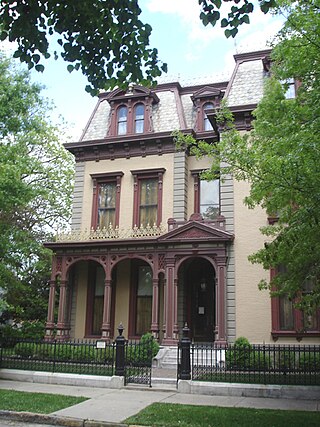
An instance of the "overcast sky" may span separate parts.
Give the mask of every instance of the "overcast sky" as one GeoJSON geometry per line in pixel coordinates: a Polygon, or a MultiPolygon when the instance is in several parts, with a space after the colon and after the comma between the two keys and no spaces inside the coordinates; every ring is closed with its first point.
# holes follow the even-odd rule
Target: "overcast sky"
{"type": "MultiPolygon", "coordinates": [[[[234,62],[233,55],[240,52],[258,50],[265,47],[267,42],[281,28],[281,20],[270,15],[265,15],[259,11],[251,15],[251,25],[242,24],[236,39],[226,39],[222,30],[218,25],[214,28],[210,25],[204,27],[199,18],[200,9],[197,0],[140,0],[139,4],[142,10],[141,20],[148,23],[152,26],[151,47],[156,47],[159,52],[159,58],[168,64],[168,73],[166,79],[186,78],[188,79],[217,74],[229,75],[233,68],[234,62]]],[[[70,73],[66,70],[67,64],[60,58],[58,61],[50,60],[44,62],[45,70],[43,74],[32,71],[32,78],[47,87],[43,94],[53,101],[56,107],[55,116],[60,115],[68,122],[68,132],[72,141],[77,141],[90,116],[97,101],[85,92],[86,80],[79,71],[70,73]]],[[[227,2],[225,7],[230,7],[231,3],[227,2]]]]}

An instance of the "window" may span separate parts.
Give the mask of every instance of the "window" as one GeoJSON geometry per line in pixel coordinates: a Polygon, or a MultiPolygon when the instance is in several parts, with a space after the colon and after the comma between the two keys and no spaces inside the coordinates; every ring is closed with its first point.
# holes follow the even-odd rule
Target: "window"
{"type": "Polygon", "coordinates": [[[203,123],[204,127],[203,126],[204,131],[208,131],[213,130],[212,124],[210,122],[206,114],[206,110],[209,110],[214,109],[214,105],[211,103],[207,103],[203,106],[204,124],[203,123]]]}
{"type": "Polygon", "coordinates": [[[93,195],[92,216],[91,227],[94,229],[100,229],[112,227],[113,228],[117,227],[119,223],[120,195],[122,172],[113,172],[115,173],[97,174],[92,174],[91,176],[93,180],[93,195]]]}
{"type": "Polygon", "coordinates": [[[99,194],[98,195],[98,220],[97,227],[101,229],[107,228],[111,225],[114,229],[115,225],[116,198],[116,182],[111,182],[109,183],[103,183],[99,184],[98,189],[99,194]]]}
{"type": "Polygon", "coordinates": [[[117,118],[118,116],[117,125],[117,134],[119,135],[123,135],[127,133],[127,122],[128,110],[126,106],[121,106],[118,110],[117,118]]]}
{"type": "Polygon", "coordinates": [[[141,336],[150,330],[152,317],[152,289],[153,291],[152,282],[152,271],[150,266],[138,266],[138,281],[137,285],[136,306],[136,328],[135,335],[141,336]]]}
{"type": "MultiPolygon", "coordinates": [[[[272,297],[271,303],[272,311],[272,335],[275,340],[280,336],[296,336],[297,338],[310,335],[320,335],[320,314],[319,310],[311,315],[295,308],[295,302],[286,295],[282,295],[278,297],[272,297]]],[[[311,281],[306,281],[303,287],[303,294],[311,293],[313,285],[311,281]]],[[[282,273],[286,271],[285,267],[280,266],[277,270],[273,269],[271,272],[271,280],[275,274],[282,273]]]]}
{"type": "Polygon", "coordinates": [[[142,104],[137,104],[135,107],[135,122],[134,129],[135,133],[143,133],[144,129],[144,105],[142,104]]]}
{"type": "Polygon", "coordinates": [[[88,280],[87,309],[86,332],[86,336],[101,336],[101,331],[103,319],[104,294],[105,284],[105,274],[102,266],[94,262],[90,262],[88,266],[88,280]]]}
{"type": "Polygon", "coordinates": [[[158,223],[157,222],[158,185],[157,179],[146,179],[140,181],[140,192],[139,215],[139,220],[140,218],[139,224],[145,227],[148,225],[152,226],[158,223]]]}
{"type": "Polygon", "coordinates": [[[200,213],[203,219],[207,219],[211,220],[216,218],[220,213],[220,180],[216,179],[211,181],[201,180],[201,171],[197,170],[198,171],[191,171],[194,178],[194,213],[200,213]]]}
{"type": "Polygon", "coordinates": [[[137,134],[150,133],[154,132],[153,127],[152,118],[153,106],[161,101],[153,90],[138,85],[130,84],[127,89],[118,88],[109,93],[103,98],[107,100],[111,107],[110,116],[110,121],[108,129],[107,137],[114,137],[121,136],[127,139],[137,134]]]}
{"type": "Polygon", "coordinates": [[[162,168],[161,169],[143,170],[131,171],[134,181],[134,196],[133,219],[133,226],[143,227],[150,226],[160,226],[162,219],[162,188],[163,174],[166,170],[162,168]]]}
{"type": "Polygon", "coordinates": [[[290,99],[295,98],[296,95],[295,80],[292,78],[286,80],[281,82],[284,87],[285,91],[285,97],[286,99],[290,99]]]}

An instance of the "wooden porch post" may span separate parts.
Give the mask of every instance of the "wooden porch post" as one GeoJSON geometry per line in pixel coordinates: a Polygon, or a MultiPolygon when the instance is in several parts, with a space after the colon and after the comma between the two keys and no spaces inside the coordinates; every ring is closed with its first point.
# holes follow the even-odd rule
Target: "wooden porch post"
{"type": "Polygon", "coordinates": [[[59,310],[58,312],[57,333],[57,339],[60,340],[67,340],[69,337],[69,326],[66,321],[67,317],[67,282],[66,278],[62,279],[61,278],[60,285],[59,310]]]}
{"type": "Polygon", "coordinates": [[[165,345],[176,345],[178,341],[176,322],[177,323],[176,315],[177,311],[177,294],[175,276],[175,258],[171,258],[166,260],[166,289],[164,302],[165,318],[165,331],[163,343],[165,345]]]}
{"type": "Polygon", "coordinates": [[[159,303],[159,279],[157,278],[153,278],[153,286],[152,307],[152,316],[151,331],[154,337],[154,338],[158,339],[159,337],[159,313],[158,309],[159,303]]]}
{"type": "Polygon", "coordinates": [[[110,275],[107,271],[106,274],[104,292],[104,301],[103,312],[102,333],[102,339],[107,340],[105,341],[110,341],[111,337],[111,304],[112,294],[111,279],[110,275]]]}
{"type": "Polygon", "coordinates": [[[215,339],[215,343],[221,345],[226,345],[227,342],[226,337],[226,299],[225,295],[226,289],[226,257],[217,257],[216,261],[217,263],[217,269],[216,292],[216,329],[215,331],[216,335],[215,339]]]}
{"type": "Polygon", "coordinates": [[[50,340],[54,338],[53,336],[54,326],[55,328],[54,319],[55,299],[56,285],[56,281],[55,277],[52,277],[50,281],[49,296],[48,306],[47,319],[45,333],[45,338],[46,340],[50,340]]]}

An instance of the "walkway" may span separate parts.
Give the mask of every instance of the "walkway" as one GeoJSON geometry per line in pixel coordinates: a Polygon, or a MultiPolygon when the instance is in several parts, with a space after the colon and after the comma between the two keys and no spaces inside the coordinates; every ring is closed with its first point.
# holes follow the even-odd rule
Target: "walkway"
{"type": "MultiPolygon", "coordinates": [[[[233,407],[265,408],[270,409],[320,411],[320,400],[316,401],[295,399],[253,398],[246,397],[222,396],[211,396],[179,393],[172,390],[144,389],[132,386],[120,389],[112,389],[33,383],[14,381],[0,380],[0,388],[5,389],[10,389],[34,392],[41,392],[89,397],[89,400],[73,406],[53,413],[52,416],[57,425],[76,425],[78,424],[58,424],[62,419],[67,421],[71,418],[82,423],[78,425],[84,425],[82,420],[95,420],[100,422],[117,423],[121,423],[127,418],[137,413],[149,405],[155,402],[200,405],[233,407]]],[[[0,419],[4,417],[0,410],[0,419]]],[[[39,418],[39,423],[41,423],[41,418],[39,418]]]]}

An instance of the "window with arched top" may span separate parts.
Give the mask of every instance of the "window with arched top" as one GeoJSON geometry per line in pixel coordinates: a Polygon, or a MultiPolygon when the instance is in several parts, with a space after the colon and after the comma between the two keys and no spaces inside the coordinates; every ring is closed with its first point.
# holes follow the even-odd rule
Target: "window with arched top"
{"type": "Polygon", "coordinates": [[[134,132],[137,133],[143,133],[144,131],[144,122],[145,106],[141,103],[140,103],[135,106],[134,121],[134,132]]]}
{"type": "Polygon", "coordinates": [[[128,109],[126,106],[122,106],[118,109],[117,116],[117,134],[119,135],[123,135],[127,133],[127,125],[128,113],[128,109]]]}
{"type": "Polygon", "coordinates": [[[208,131],[213,130],[213,128],[206,114],[206,110],[210,110],[214,109],[214,105],[211,103],[207,103],[203,105],[204,119],[203,127],[204,131],[208,131]]]}

